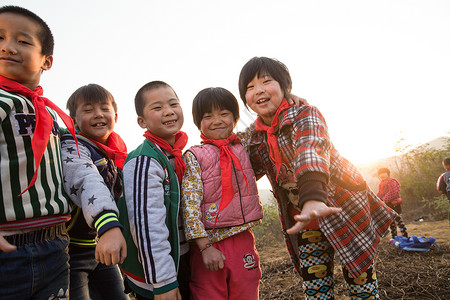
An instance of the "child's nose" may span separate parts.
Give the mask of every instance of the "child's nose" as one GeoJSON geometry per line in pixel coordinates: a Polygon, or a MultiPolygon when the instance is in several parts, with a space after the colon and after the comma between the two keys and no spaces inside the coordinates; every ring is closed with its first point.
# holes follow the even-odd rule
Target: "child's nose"
{"type": "Polygon", "coordinates": [[[96,109],[95,112],[95,116],[98,117],[102,117],[103,115],[103,111],[100,109],[96,109]]]}
{"type": "Polygon", "coordinates": [[[213,122],[214,124],[221,123],[222,122],[222,118],[220,116],[217,116],[213,117],[213,122]]]}
{"type": "Polygon", "coordinates": [[[256,86],[256,91],[257,93],[261,93],[265,92],[265,89],[264,85],[260,84],[259,84],[257,85],[256,86]]]}
{"type": "Polygon", "coordinates": [[[13,47],[12,43],[5,40],[3,40],[0,47],[1,51],[1,53],[11,54],[12,55],[17,54],[17,50],[13,47]]]}
{"type": "Polygon", "coordinates": [[[164,112],[166,116],[172,115],[176,113],[174,111],[171,107],[167,107],[164,112]]]}

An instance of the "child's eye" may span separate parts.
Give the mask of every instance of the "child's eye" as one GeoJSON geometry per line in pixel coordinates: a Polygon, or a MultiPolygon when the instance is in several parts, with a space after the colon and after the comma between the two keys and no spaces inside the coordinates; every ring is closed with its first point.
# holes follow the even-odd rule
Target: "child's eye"
{"type": "Polygon", "coordinates": [[[158,111],[159,110],[161,110],[161,106],[156,106],[151,109],[158,111]]]}
{"type": "Polygon", "coordinates": [[[253,85],[249,85],[248,87],[247,85],[247,90],[249,90],[253,88],[254,86],[253,85]]]}
{"type": "Polygon", "coordinates": [[[172,102],[171,107],[175,107],[179,106],[179,103],[173,103],[172,102]]]}
{"type": "Polygon", "coordinates": [[[22,44],[30,45],[32,44],[28,42],[23,40],[19,40],[18,42],[22,44]]]}

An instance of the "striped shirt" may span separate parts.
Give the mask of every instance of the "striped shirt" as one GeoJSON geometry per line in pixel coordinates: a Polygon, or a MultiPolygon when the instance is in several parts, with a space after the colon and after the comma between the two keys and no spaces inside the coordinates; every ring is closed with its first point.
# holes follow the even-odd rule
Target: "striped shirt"
{"type": "Polygon", "coordinates": [[[31,142],[35,127],[35,120],[34,107],[31,100],[23,96],[0,89],[0,165],[1,169],[0,178],[0,207],[0,231],[9,230],[20,230],[35,229],[65,222],[67,218],[66,214],[70,212],[69,202],[63,190],[62,181],[62,174],[59,133],[59,127],[56,120],[56,113],[52,110],[47,108],[54,120],[53,128],[39,168],[36,183],[25,192],[22,196],[18,196],[28,185],[35,172],[35,162],[31,142]]]}

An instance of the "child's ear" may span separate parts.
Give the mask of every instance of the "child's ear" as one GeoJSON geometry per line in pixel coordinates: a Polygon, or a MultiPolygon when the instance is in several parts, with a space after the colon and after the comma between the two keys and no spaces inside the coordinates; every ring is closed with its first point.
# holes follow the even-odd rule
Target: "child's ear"
{"type": "Polygon", "coordinates": [[[115,114],[115,122],[116,124],[118,119],[118,115],[116,112],[115,114]]]}
{"type": "Polygon", "coordinates": [[[53,61],[53,56],[51,55],[47,55],[49,56],[45,56],[45,58],[41,67],[42,70],[44,71],[48,71],[52,67],[53,61]]]}
{"type": "Polygon", "coordinates": [[[77,125],[76,118],[72,117],[73,123],[74,123],[74,127],[77,129],[79,129],[77,125]]]}
{"type": "Polygon", "coordinates": [[[142,116],[138,116],[137,118],[137,122],[140,127],[144,129],[148,129],[147,128],[145,120],[142,116]]]}

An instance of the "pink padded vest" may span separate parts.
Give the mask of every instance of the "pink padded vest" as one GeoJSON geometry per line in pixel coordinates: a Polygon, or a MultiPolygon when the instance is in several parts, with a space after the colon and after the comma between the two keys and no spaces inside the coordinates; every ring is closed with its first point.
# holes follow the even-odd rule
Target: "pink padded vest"
{"type": "MultiPolygon", "coordinates": [[[[216,228],[228,227],[240,225],[263,218],[263,209],[259,197],[257,189],[256,180],[248,155],[240,143],[235,145],[229,145],[232,150],[238,158],[248,181],[248,196],[246,183],[241,171],[233,165],[231,173],[234,192],[234,197],[228,206],[220,212],[217,222],[216,228]]],[[[221,172],[219,160],[219,147],[209,144],[191,147],[189,150],[195,155],[202,169],[203,195],[203,200],[201,206],[203,223],[207,229],[212,229],[217,216],[222,194],[222,189],[221,172]]]]}

